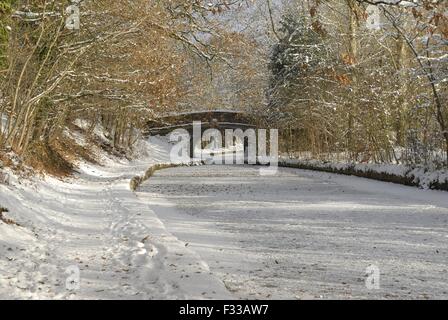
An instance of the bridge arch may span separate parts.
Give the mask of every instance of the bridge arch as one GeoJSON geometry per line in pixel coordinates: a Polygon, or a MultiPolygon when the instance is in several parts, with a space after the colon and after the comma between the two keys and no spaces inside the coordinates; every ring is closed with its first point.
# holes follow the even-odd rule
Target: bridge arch
{"type": "MultiPolygon", "coordinates": [[[[148,121],[147,126],[146,135],[167,135],[177,129],[184,129],[193,137],[193,123],[201,121],[201,130],[200,135],[202,136],[207,129],[216,129],[220,131],[222,140],[221,145],[226,147],[225,134],[227,129],[237,130],[240,129],[244,132],[249,129],[256,129],[257,127],[254,117],[243,111],[221,110],[208,110],[204,111],[197,111],[167,114],[162,116],[156,120],[148,121]]],[[[190,139],[190,156],[193,157],[195,145],[199,142],[192,139],[190,139]]],[[[247,139],[243,139],[244,150],[247,150],[248,146],[247,139]]]]}

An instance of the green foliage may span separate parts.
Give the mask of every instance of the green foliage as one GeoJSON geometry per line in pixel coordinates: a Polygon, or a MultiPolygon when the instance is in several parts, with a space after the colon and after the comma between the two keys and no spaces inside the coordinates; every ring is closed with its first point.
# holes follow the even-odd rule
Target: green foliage
{"type": "Polygon", "coordinates": [[[16,3],[16,0],[1,0],[0,5],[0,68],[4,67],[6,63],[6,48],[8,41],[9,35],[9,31],[7,30],[8,22],[9,21],[13,5],[16,3]]]}
{"type": "Polygon", "coordinates": [[[5,14],[9,14],[11,11],[12,6],[15,4],[16,0],[2,0],[0,3],[0,13],[1,15],[5,14]]]}

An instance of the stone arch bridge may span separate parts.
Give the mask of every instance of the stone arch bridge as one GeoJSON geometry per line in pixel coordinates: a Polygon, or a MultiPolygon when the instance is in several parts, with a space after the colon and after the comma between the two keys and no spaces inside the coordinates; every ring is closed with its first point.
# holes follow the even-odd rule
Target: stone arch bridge
{"type": "MultiPolygon", "coordinates": [[[[193,137],[193,123],[200,121],[201,123],[201,138],[205,131],[212,128],[220,131],[223,140],[220,145],[225,146],[225,130],[230,129],[235,130],[240,129],[244,132],[248,129],[257,129],[256,119],[248,113],[241,111],[219,110],[208,110],[206,111],[198,111],[170,114],[162,116],[159,119],[150,121],[147,124],[146,135],[159,135],[163,136],[169,134],[177,129],[185,129],[193,137]]],[[[192,138],[190,141],[190,154],[192,157],[195,143],[192,138]]],[[[248,139],[244,139],[244,150],[247,150],[248,139]]]]}

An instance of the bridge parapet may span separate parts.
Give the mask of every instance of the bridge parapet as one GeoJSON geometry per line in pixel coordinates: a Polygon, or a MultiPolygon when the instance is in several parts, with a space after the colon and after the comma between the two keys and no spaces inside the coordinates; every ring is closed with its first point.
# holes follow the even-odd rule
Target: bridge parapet
{"type": "MultiPolygon", "coordinates": [[[[257,127],[253,118],[248,115],[247,113],[238,111],[213,110],[211,111],[199,111],[186,113],[172,114],[160,117],[157,121],[152,121],[148,123],[147,135],[167,135],[178,129],[185,129],[193,138],[194,134],[194,122],[200,122],[200,135],[202,136],[207,129],[216,129],[220,132],[222,141],[220,141],[219,145],[226,147],[225,134],[226,130],[229,129],[235,130],[240,129],[244,132],[248,129],[256,129],[257,127]]],[[[193,157],[194,153],[195,145],[203,143],[200,141],[194,141],[194,139],[190,139],[190,156],[193,157]]],[[[248,140],[243,138],[243,151],[247,150],[248,140]]]]}
{"type": "Polygon", "coordinates": [[[253,118],[244,112],[238,111],[216,110],[212,110],[208,111],[199,111],[164,115],[156,120],[148,122],[146,133],[149,135],[165,135],[177,129],[185,129],[190,132],[192,132],[193,126],[193,122],[200,121],[202,125],[202,131],[212,128],[215,128],[224,132],[225,129],[239,129],[246,130],[250,128],[254,129],[257,127],[253,118]]]}

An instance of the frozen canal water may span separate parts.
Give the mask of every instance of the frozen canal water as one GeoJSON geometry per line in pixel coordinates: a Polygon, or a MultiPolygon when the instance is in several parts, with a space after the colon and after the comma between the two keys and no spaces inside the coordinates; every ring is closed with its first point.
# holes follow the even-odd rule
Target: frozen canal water
{"type": "Polygon", "coordinates": [[[276,176],[260,176],[257,166],[201,166],[174,168],[160,171],[142,186],[139,195],[145,198],[169,231],[201,256],[215,276],[219,278],[236,298],[274,299],[385,298],[448,298],[448,193],[424,190],[359,178],[293,169],[280,169],[276,176]],[[365,284],[366,270],[372,264],[380,269],[379,289],[368,289],[365,284]]]}

